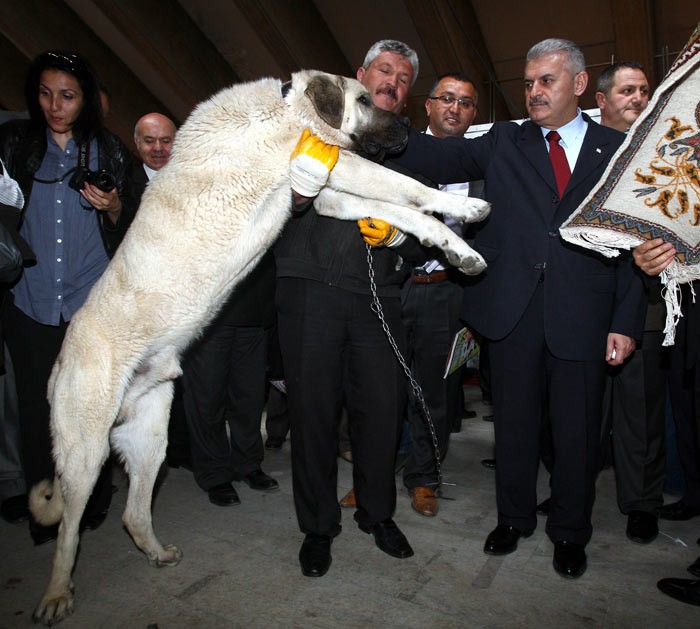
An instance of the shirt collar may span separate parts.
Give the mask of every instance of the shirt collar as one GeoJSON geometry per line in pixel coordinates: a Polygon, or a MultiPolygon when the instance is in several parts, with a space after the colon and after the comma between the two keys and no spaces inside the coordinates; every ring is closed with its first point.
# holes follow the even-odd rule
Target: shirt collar
{"type": "Polygon", "coordinates": [[[155,175],[158,171],[153,169],[149,167],[144,163],[143,166],[144,170],[146,173],[149,180],[150,181],[155,175]]]}
{"type": "MultiPolygon", "coordinates": [[[[561,144],[565,147],[570,147],[576,144],[578,140],[585,133],[587,126],[587,124],[583,117],[581,108],[577,108],[577,113],[576,117],[566,124],[556,130],[559,134],[561,138],[561,144]]],[[[541,131],[544,138],[549,132],[551,130],[541,126],[541,131]]]]}

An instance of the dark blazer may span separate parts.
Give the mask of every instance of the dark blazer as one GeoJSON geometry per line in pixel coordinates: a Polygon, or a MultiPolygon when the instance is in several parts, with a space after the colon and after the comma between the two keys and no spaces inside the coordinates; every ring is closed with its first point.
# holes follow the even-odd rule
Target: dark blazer
{"type": "Polygon", "coordinates": [[[554,174],[540,127],[529,121],[520,126],[514,123],[496,123],[486,135],[470,140],[450,138],[443,140],[412,132],[407,149],[396,161],[441,183],[479,179],[486,180],[486,199],[492,203],[492,212],[475,238],[474,246],[486,259],[488,269],[465,289],[463,318],[485,337],[496,340],[504,338],[519,321],[539,282],[544,279],[545,333],[548,347],[559,358],[573,360],[596,360],[604,356],[607,334],[612,331],[639,339],[643,328],[644,286],[628,254],[613,260],[563,241],[558,230],[563,221],[576,209],[600,178],[612,156],[624,139],[623,134],[595,123],[584,114],[588,127],[581,150],[563,199],[559,200],[554,174]]]}
{"type": "Polygon", "coordinates": [[[149,181],[148,177],[142,163],[138,162],[135,162],[130,171],[127,180],[127,185],[130,196],[135,200],[135,209],[137,210],[140,204],[140,201],[149,181]]]}

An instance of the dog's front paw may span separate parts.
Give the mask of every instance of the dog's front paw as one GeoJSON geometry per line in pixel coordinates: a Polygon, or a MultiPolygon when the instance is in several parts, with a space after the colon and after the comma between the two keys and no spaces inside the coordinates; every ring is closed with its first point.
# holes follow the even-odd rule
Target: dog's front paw
{"type": "Polygon", "coordinates": [[[468,255],[460,255],[454,252],[447,252],[447,258],[450,263],[464,273],[468,275],[476,275],[485,270],[487,266],[485,260],[479,254],[472,250],[468,255]]]}
{"type": "MultiPolygon", "coordinates": [[[[442,213],[462,222],[472,223],[484,220],[490,214],[491,204],[484,200],[472,197],[465,197],[459,196],[460,203],[442,210],[442,213]]],[[[459,195],[451,195],[456,197],[459,195]]]]}
{"type": "Polygon", "coordinates": [[[57,596],[46,594],[38,605],[33,614],[33,621],[40,622],[47,626],[50,626],[62,620],[68,616],[73,612],[74,597],[71,591],[67,591],[57,596]]]}

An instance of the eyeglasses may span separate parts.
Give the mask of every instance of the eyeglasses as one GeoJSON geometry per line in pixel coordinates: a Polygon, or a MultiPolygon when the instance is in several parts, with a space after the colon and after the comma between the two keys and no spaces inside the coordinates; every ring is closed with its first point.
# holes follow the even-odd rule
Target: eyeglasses
{"type": "Polygon", "coordinates": [[[451,95],[447,94],[442,95],[429,97],[430,100],[438,100],[445,105],[449,107],[455,102],[465,109],[470,109],[477,106],[472,100],[464,98],[457,98],[451,95]]]}

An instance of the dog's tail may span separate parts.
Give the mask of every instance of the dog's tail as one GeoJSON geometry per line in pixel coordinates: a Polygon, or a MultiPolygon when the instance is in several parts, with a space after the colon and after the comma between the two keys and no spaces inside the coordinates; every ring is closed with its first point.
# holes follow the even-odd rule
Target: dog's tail
{"type": "Polygon", "coordinates": [[[63,498],[58,477],[55,477],[53,482],[47,479],[41,481],[32,487],[29,499],[29,508],[37,523],[44,526],[49,526],[58,523],[61,519],[64,508],[63,498]]]}

